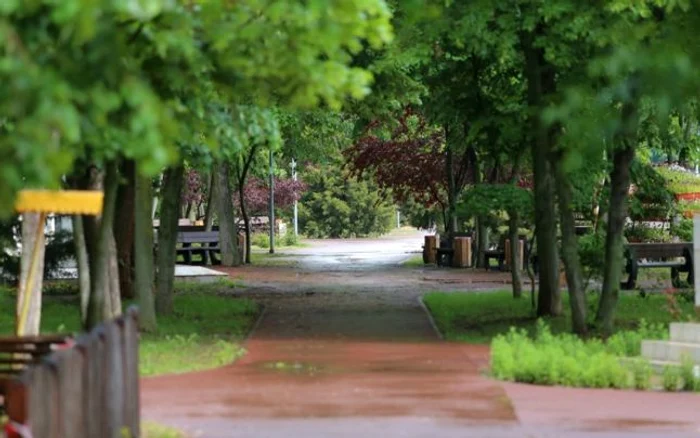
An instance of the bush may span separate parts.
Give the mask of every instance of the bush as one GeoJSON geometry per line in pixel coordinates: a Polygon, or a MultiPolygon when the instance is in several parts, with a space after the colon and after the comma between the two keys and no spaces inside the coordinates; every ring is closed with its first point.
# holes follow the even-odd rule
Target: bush
{"type": "Polygon", "coordinates": [[[681,375],[680,369],[676,366],[670,366],[668,365],[664,367],[662,379],[662,385],[664,390],[674,392],[672,391],[677,391],[680,385],[681,375]]]}
{"type": "Polygon", "coordinates": [[[639,359],[633,363],[632,369],[634,382],[634,388],[640,390],[646,390],[650,389],[651,385],[651,379],[653,374],[653,370],[649,362],[643,359],[639,359]]]}
{"type": "Polygon", "coordinates": [[[293,231],[287,231],[284,235],[282,239],[282,242],[284,246],[295,246],[299,244],[299,239],[297,235],[295,235],[293,231]]]}
{"type": "Polygon", "coordinates": [[[672,236],[678,237],[682,241],[689,242],[693,240],[693,220],[691,219],[684,218],[677,224],[672,225],[670,231],[672,236]]]}
{"type": "Polygon", "coordinates": [[[362,237],[385,233],[390,230],[395,219],[395,210],[387,195],[382,192],[373,181],[368,178],[359,179],[350,176],[337,165],[327,165],[311,169],[303,176],[309,188],[300,201],[299,216],[299,224],[305,235],[314,238],[335,238],[362,237]]]}
{"type": "Polygon", "coordinates": [[[685,354],[682,358],[680,370],[680,376],[682,380],[682,389],[685,391],[696,391],[700,390],[700,377],[696,373],[696,369],[698,366],[694,363],[692,359],[685,354]]]}
{"type": "Polygon", "coordinates": [[[579,238],[578,243],[580,261],[587,284],[593,279],[602,279],[604,264],[600,262],[605,259],[605,234],[601,229],[598,232],[584,235],[579,238]]]}
{"type": "Polygon", "coordinates": [[[546,323],[541,320],[537,324],[535,337],[531,338],[525,330],[512,329],[508,334],[497,336],[493,341],[491,362],[493,375],[498,379],[527,383],[534,383],[548,385],[561,385],[577,387],[616,388],[629,388],[632,384],[630,371],[621,364],[618,357],[608,351],[603,343],[598,340],[585,341],[571,334],[553,335],[546,323]]]}
{"type": "Polygon", "coordinates": [[[251,245],[266,249],[269,248],[269,234],[265,233],[256,233],[251,235],[251,245]]]}

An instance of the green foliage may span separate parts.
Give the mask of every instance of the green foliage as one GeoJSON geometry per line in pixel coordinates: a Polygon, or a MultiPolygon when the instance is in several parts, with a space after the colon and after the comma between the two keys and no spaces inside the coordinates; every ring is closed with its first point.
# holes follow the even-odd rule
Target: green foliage
{"type": "Polygon", "coordinates": [[[634,383],[633,387],[638,390],[649,390],[651,386],[651,381],[653,374],[653,369],[650,364],[648,360],[642,359],[638,359],[633,361],[631,365],[633,376],[634,383]]]}
{"type": "Polygon", "coordinates": [[[295,234],[294,234],[293,230],[289,230],[283,235],[282,240],[282,244],[285,246],[298,246],[300,242],[299,237],[295,234]]]}
{"type": "Polygon", "coordinates": [[[679,370],[682,383],[682,389],[685,391],[696,391],[700,390],[700,375],[697,374],[698,369],[698,365],[695,364],[691,357],[687,355],[683,355],[681,359],[681,365],[679,370]]]}
{"type": "MultiPolygon", "coordinates": [[[[438,327],[447,340],[481,343],[490,342],[495,336],[507,333],[512,326],[524,329],[533,337],[536,331],[536,321],[528,299],[513,299],[511,290],[488,292],[432,292],[425,295],[423,299],[434,318],[438,327]]],[[[668,325],[674,321],[686,321],[695,315],[693,303],[679,300],[677,304],[680,313],[676,314],[668,310],[668,298],[660,294],[651,294],[641,297],[637,294],[621,294],[615,323],[619,332],[609,338],[606,345],[610,352],[619,355],[635,356],[640,354],[641,339],[665,339],[668,335],[668,325]]],[[[564,315],[560,317],[552,317],[545,319],[554,334],[570,332],[568,294],[563,294],[564,315]]],[[[595,294],[587,294],[587,306],[593,309],[599,297],[595,294]]]]}
{"type": "Polygon", "coordinates": [[[668,365],[664,367],[662,377],[662,385],[665,391],[673,392],[678,391],[681,383],[681,372],[677,366],[668,365]]]}
{"type": "Polygon", "coordinates": [[[678,237],[682,241],[687,242],[691,242],[693,239],[693,220],[691,219],[684,218],[678,224],[672,223],[670,231],[671,235],[678,237]]]}
{"type": "Polygon", "coordinates": [[[666,229],[655,227],[641,223],[636,223],[632,226],[625,228],[624,235],[628,242],[668,242],[672,241],[672,236],[666,229]]]}
{"type": "MultiPolygon", "coordinates": [[[[140,343],[140,369],[143,375],[186,372],[210,368],[230,363],[242,354],[243,350],[237,343],[248,333],[259,313],[259,308],[253,301],[216,294],[229,289],[230,285],[215,283],[210,284],[192,283],[176,283],[173,314],[159,317],[158,332],[141,334],[140,343]]],[[[55,298],[46,296],[42,311],[42,333],[52,333],[61,332],[78,333],[81,329],[78,298],[69,299],[65,297],[55,298]]],[[[0,334],[10,334],[14,329],[14,312],[4,312],[0,317],[0,334]]],[[[0,290],[0,307],[4,309],[14,309],[14,298],[8,290],[0,290]]]]}
{"type": "Polygon", "coordinates": [[[533,200],[531,191],[516,186],[511,184],[479,184],[466,190],[458,207],[459,214],[464,217],[483,216],[489,216],[501,211],[514,210],[520,212],[520,217],[527,218],[533,214],[533,200]]]}
{"type": "Polygon", "coordinates": [[[389,201],[389,197],[384,195],[371,180],[351,177],[343,170],[337,166],[325,165],[308,169],[303,178],[309,188],[300,201],[299,216],[299,225],[306,236],[314,238],[362,237],[384,233],[390,230],[394,219],[394,207],[389,201]]]}
{"type": "MultiPolygon", "coordinates": [[[[158,424],[150,422],[144,422],[141,426],[141,430],[143,438],[187,438],[187,436],[182,432],[176,429],[158,424]]],[[[129,436],[125,436],[122,438],[134,438],[129,436]]]]}
{"type": "MultiPolygon", "coordinates": [[[[259,247],[259,248],[268,249],[270,246],[269,233],[255,233],[251,235],[251,245],[259,247]]],[[[275,244],[277,241],[277,237],[275,234],[275,244]]]]}
{"type": "Polygon", "coordinates": [[[660,167],[655,170],[663,177],[666,182],[666,186],[672,193],[679,194],[700,192],[700,177],[689,171],[676,170],[669,167],[660,167]]]}
{"type": "Polygon", "coordinates": [[[600,230],[596,232],[583,235],[578,238],[578,245],[579,257],[584,276],[588,282],[592,279],[601,279],[603,275],[604,264],[600,262],[605,259],[605,236],[604,231],[600,230]]]}
{"type": "Polygon", "coordinates": [[[629,388],[632,384],[629,371],[622,365],[617,357],[606,350],[603,343],[595,340],[585,341],[572,334],[553,335],[547,324],[540,320],[537,324],[535,337],[530,337],[525,330],[511,329],[506,335],[500,335],[493,339],[491,347],[492,356],[491,361],[492,372],[496,378],[518,382],[579,387],[608,388],[629,388]]]}

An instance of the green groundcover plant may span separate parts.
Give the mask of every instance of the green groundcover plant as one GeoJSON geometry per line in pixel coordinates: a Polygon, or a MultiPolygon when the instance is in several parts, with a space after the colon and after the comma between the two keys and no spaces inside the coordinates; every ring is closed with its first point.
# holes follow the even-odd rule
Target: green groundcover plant
{"type": "MultiPolygon", "coordinates": [[[[649,362],[641,358],[625,359],[637,352],[642,339],[658,337],[658,327],[641,322],[638,331],[619,331],[605,342],[599,339],[584,339],[569,333],[553,334],[545,321],[538,320],[535,335],[531,336],[526,330],[513,328],[508,333],[494,337],[491,346],[491,372],[494,377],[500,380],[546,385],[557,385],[575,387],[631,389],[646,390],[652,388],[654,383],[654,372],[649,362]]],[[[665,391],[690,390],[697,390],[700,384],[700,380],[693,371],[693,364],[686,361],[681,367],[667,367],[663,372],[661,385],[665,391]]]]}

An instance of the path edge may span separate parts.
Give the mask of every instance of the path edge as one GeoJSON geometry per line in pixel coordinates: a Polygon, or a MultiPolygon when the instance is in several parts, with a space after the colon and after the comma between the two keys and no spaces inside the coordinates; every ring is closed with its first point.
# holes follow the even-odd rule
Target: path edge
{"type": "Polygon", "coordinates": [[[248,344],[254,335],[261,323],[266,314],[267,310],[267,306],[258,303],[261,309],[259,314],[255,322],[241,343],[243,345],[248,344]]]}
{"type": "Polygon", "coordinates": [[[423,296],[419,296],[417,299],[418,303],[425,313],[436,335],[439,340],[444,341],[444,337],[442,333],[438,327],[433,316],[423,299],[423,296]]]}

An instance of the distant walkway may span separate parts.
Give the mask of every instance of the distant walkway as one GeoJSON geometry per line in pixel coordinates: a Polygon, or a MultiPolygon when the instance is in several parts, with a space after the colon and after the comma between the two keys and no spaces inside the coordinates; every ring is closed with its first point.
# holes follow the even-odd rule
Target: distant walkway
{"type": "MultiPolygon", "coordinates": [[[[230,275],[242,279],[248,287],[240,293],[264,303],[267,312],[247,345],[249,352],[239,363],[212,371],[144,379],[142,395],[144,418],[178,426],[200,437],[456,437],[635,437],[639,436],[700,437],[700,397],[693,395],[546,388],[497,382],[482,375],[489,360],[488,347],[441,342],[438,338],[417,298],[429,289],[456,289],[469,290],[507,287],[507,274],[476,271],[396,268],[386,264],[383,270],[367,269],[357,260],[344,269],[340,266],[329,272],[324,265],[301,268],[247,268],[227,270],[230,275]]],[[[343,257],[343,252],[333,252],[334,257],[343,257]]]]}

